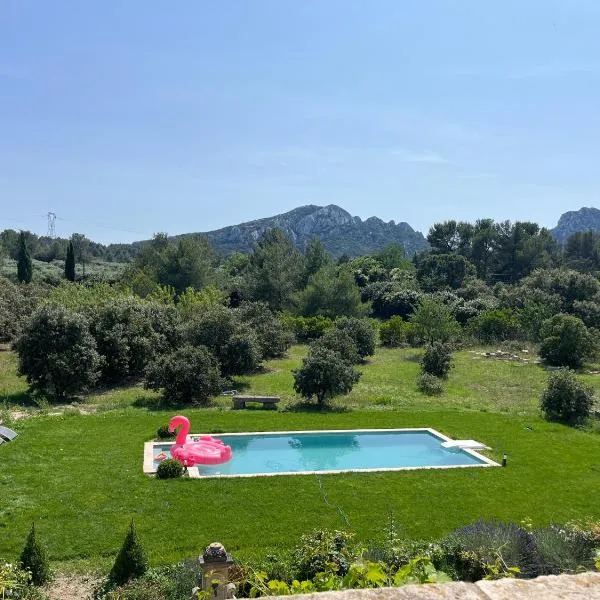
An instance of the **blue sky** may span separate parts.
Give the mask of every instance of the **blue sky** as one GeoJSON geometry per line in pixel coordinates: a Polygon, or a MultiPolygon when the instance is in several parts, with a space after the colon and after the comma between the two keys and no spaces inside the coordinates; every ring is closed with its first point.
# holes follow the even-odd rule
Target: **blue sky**
{"type": "Polygon", "coordinates": [[[562,212],[596,204],[600,188],[600,3],[596,0],[359,0],[258,0],[188,1],[0,0],[0,228],[13,227],[45,233],[45,212],[56,211],[58,235],[81,232],[98,241],[132,241],[162,230],[171,234],[206,230],[286,211],[302,204],[338,204],[354,215],[404,221],[425,232],[432,223],[447,218],[533,220],[552,227],[562,212]]]}

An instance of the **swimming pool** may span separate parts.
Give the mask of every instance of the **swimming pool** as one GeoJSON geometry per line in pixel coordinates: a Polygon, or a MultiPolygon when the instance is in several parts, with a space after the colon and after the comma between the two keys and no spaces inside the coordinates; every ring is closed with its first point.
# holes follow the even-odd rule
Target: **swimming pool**
{"type": "MultiPolygon", "coordinates": [[[[239,477],[323,473],[393,471],[424,468],[443,468],[499,466],[495,462],[471,450],[441,448],[441,443],[450,439],[432,428],[415,429],[355,430],[278,432],[228,434],[219,434],[215,436],[233,448],[233,459],[221,465],[201,465],[189,469],[190,477],[239,477]]],[[[158,464],[157,456],[161,453],[170,457],[171,442],[150,442],[146,445],[144,469],[147,473],[154,473],[158,464]]],[[[191,440],[199,436],[190,435],[191,440]]]]}

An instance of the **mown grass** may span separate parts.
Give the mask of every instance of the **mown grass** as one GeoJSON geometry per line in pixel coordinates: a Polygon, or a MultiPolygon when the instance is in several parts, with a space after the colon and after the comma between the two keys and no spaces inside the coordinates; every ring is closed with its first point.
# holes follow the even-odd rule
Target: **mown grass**
{"type": "MultiPolygon", "coordinates": [[[[266,372],[238,380],[245,393],[281,394],[287,404],[279,410],[229,411],[230,399],[220,398],[213,409],[185,409],[194,430],[207,432],[406,427],[433,427],[452,437],[479,439],[492,447],[491,457],[498,461],[504,451],[508,454],[508,467],[321,476],[322,490],[316,475],[247,479],[157,481],[142,474],[143,445],[174,412],[151,409],[156,396],[136,386],[92,395],[87,402],[105,409],[95,414],[43,415],[14,422],[20,437],[0,449],[0,557],[15,559],[34,519],[55,563],[80,570],[106,568],[116,554],[129,520],[134,517],[154,565],[196,555],[209,541],[220,540],[240,558],[254,557],[294,545],[301,534],[315,527],[351,528],[362,539],[375,535],[392,512],[409,536],[432,539],[479,518],[532,519],[535,525],[600,515],[597,493],[600,488],[600,435],[543,421],[538,415],[537,403],[547,375],[538,364],[519,365],[480,358],[469,352],[459,352],[443,397],[426,398],[415,390],[418,350],[381,350],[363,369],[363,379],[350,396],[335,403],[333,410],[309,411],[291,392],[291,369],[298,364],[306,348],[294,347],[287,359],[269,362],[266,372]]],[[[9,399],[23,396],[25,385],[14,373],[14,355],[0,351],[0,394],[9,399]]],[[[584,377],[599,388],[596,375],[584,377]]]]}

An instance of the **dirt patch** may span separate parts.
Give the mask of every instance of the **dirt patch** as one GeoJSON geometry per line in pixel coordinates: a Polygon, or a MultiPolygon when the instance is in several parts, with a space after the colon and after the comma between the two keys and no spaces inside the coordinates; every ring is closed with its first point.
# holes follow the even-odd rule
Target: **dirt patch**
{"type": "Polygon", "coordinates": [[[67,405],[53,405],[51,410],[49,411],[42,409],[34,408],[27,410],[23,410],[19,409],[15,410],[9,410],[9,415],[12,420],[17,420],[35,417],[40,415],[55,416],[60,416],[67,412],[76,412],[82,415],[95,414],[99,408],[94,405],[90,405],[86,406],[66,404],[67,405]]]}
{"type": "Polygon", "coordinates": [[[67,576],[59,575],[54,581],[48,590],[48,595],[51,600],[91,600],[93,597],[93,591],[100,581],[96,578],[85,575],[75,575],[67,576]]]}

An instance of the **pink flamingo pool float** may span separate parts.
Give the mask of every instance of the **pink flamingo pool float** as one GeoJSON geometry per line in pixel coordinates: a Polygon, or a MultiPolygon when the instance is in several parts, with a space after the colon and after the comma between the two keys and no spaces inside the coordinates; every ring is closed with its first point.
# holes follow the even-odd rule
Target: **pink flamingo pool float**
{"type": "Polygon", "coordinates": [[[187,438],[190,428],[190,422],[185,416],[174,416],[169,423],[169,432],[174,432],[177,427],[180,427],[174,444],[171,448],[171,456],[187,467],[202,464],[206,465],[219,464],[229,461],[232,457],[232,450],[230,446],[226,445],[220,440],[214,438],[208,435],[204,435],[199,437],[198,441],[192,442],[187,442],[187,438]]]}

